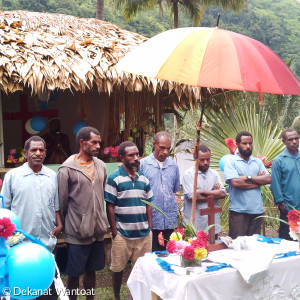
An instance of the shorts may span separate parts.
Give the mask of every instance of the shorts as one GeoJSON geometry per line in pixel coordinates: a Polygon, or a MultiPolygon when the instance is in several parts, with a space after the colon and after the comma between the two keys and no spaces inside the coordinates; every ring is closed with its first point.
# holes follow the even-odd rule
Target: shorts
{"type": "Polygon", "coordinates": [[[92,244],[86,245],[67,244],[68,249],[66,273],[72,277],[78,277],[83,274],[87,271],[95,271],[103,269],[105,264],[104,241],[94,241],[92,244]]]}
{"type": "Polygon", "coordinates": [[[126,239],[119,234],[112,240],[111,260],[111,264],[110,268],[112,272],[120,272],[125,269],[127,263],[130,258],[133,265],[134,265],[138,258],[143,256],[146,252],[151,252],[152,248],[152,231],[148,235],[140,239],[132,240],[126,239]]]}

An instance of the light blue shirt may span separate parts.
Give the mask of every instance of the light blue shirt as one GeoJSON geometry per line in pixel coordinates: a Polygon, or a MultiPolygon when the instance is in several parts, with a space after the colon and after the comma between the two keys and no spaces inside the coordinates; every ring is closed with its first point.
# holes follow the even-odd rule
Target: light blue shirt
{"type": "MultiPolygon", "coordinates": [[[[177,202],[174,193],[180,191],[180,181],[179,170],[178,166],[175,161],[168,157],[164,162],[162,168],[160,166],[153,153],[147,157],[142,159],[140,167],[142,171],[150,181],[150,185],[154,195],[154,199],[152,203],[165,213],[174,225],[176,228],[177,222],[177,202]]],[[[159,230],[172,229],[171,225],[165,217],[160,213],[157,210],[153,209],[153,213],[152,222],[153,229],[159,230]]]]}
{"type": "MultiPolygon", "coordinates": [[[[192,202],[193,191],[195,171],[195,167],[193,166],[186,171],[183,176],[183,180],[184,202],[184,218],[189,221],[191,220],[192,202]]],[[[212,190],[215,184],[218,183],[221,185],[221,189],[225,194],[225,189],[218,173],[216,170],[209,169],[205,172],[198,170],[197,185],[197,189],[212,190]]],[[[207,208],[207,203],[196,201],[196,205],[195,220],[194,225],[197,230],[204,230],[208,225],[208,216],[206,215],[200,216],[199,211],[200,208],[207,208]]],[[[219,233],[222,228],[220,224],[220,217],[219,213],[215,215],[215,233],[219,233]]],[[[219,200],[214,200],[214,206],[217,207],[219,206],[219,200]]]]}
{"type": "Polygon", "coordinates": [[[256,214],[260,214],[264,212],[264,208],[262,200],[260,186],[254,189],[246,190],[237,188],[233,188],[230,183],[230,180],[245,175],[257,176],[260,171],[268,173],[261,160],[257,158],[250,156],[248,161],[246,161],[237,154],[235,154],[231,159],[226,161],[224,168],[224,175],[226,182],[229,186],[229,210],[234,211],[239,213],[256,214]]]}
{"type": "Polygon", "coordinates": [[[285,202],[288,211],[292,210],[293,208],[300,209],[300,154],[298,150],[297,155],[293,155],[286,149],[274,159],[272,166],[271,179],[272,179],[271,188],[274,198],[275,203],[278,204],[281,202],[285,202]]]}
{"type": "Polygon", "coordinates": [[[34,173],[32,169],[26,163],[20,167],[15,168],[6,173],[2,187],[1,194],[4,198],[4,206],[12,211],[19,217],[21,229],[42,241],[51,252],[55,247],[57,240],[55,237],[51,237],[52,230],[56,225],[55,212],[59,210],[58,189],[56,173],[44,165],[39,173],[34,173]]]}

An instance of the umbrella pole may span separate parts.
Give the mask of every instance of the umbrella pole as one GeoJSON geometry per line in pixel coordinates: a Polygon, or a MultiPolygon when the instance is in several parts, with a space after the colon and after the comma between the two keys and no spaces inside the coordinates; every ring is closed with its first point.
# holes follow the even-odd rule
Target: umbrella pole
{"type": "Polygon", "coordinates": [[[202,124],[204,111],[205,107],[205,100],[203,100],[202,103],[202,108],[200,117],[198,121],[196,131],[197,131],[197,135],[195,145],[195,168],[194,181],[193,190],[192,203],[191,222],[194,226],[195,216],[196,204],[196,200],[197,194],[196,196],[197,187],[198,167],[198,156],[200,141],[200,137],[202,124]]]}

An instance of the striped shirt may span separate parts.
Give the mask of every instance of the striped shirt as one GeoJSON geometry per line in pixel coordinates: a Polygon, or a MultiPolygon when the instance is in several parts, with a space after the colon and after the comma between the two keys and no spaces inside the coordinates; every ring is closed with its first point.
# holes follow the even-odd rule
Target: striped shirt
{"type": "Polygon", "coordinates": [[[148,234],[150,230],[146,213],[146,204],[140,200],[146,200],[150,202],[153,200],[153,194],[148,180],[140,170],[134,179],[128,174],[122,166],[108,177],[105,189],[104,197],[107,202],[114,204],[114,208],[117,230],[122,236],[128,239],[138,239],[142,238],[148,234]]]}

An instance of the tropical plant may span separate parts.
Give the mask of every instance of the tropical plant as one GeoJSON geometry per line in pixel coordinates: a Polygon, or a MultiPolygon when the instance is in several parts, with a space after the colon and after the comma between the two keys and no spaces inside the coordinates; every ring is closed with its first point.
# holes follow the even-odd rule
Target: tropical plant
{"type": "Polygon", "coordinates": [[[117,7],[123,7],[123,14],[126,19],[129,20],[136,15],[138,11],[141,11],[147,9],[151,9],[158,4],[160,8],[160,13],[163,14],[163,5],[171,9],[170,20],[173,16],[174,28],[179,28],[179,7],[188,15],[195,26],[199,26],[202,18],[207,7],[211,5],[221,5],[225,9],[231,8],[235,11],[240,11],[244,6],[245,0],[186,0],[182,1],[178,0],[122,0],[116,0],[117,7]]]}
{"type": "Polygon", "coordinates": [[[206,118],[211,128],[204,129],[203,136],[204,143],[210,147],[212,151],[211,166],[214,168],[218,168],[219,161],[222,156],[230,153],[225,141],[226,138],[230,138],[235,139],[238,132],[246,130],[252,134],[253,138],[253,156],[266,156],[266,163],[272,160],[285,149],[281,139],[281,127],[280,129],[276,123],[274,126],[267,112],[263,109],[257,110],[255,104],[251,104],[247,106],[236,108],[227,106],[221,113],[216,113],[212,111],[206,111],[206,118]]]}

